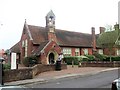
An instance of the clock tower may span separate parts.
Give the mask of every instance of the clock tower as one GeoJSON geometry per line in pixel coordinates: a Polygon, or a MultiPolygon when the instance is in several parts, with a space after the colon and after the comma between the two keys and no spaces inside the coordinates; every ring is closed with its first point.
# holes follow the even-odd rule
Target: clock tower
{"type": "Polygon", "coordinates": [[[57,38],[56,40],[55,29],[55,16],[52,10],[50,11],[49,11],[45,18],[46,18],[46,28],[48,31],[48,40],[52,40],[56,42],[57,38]]]}

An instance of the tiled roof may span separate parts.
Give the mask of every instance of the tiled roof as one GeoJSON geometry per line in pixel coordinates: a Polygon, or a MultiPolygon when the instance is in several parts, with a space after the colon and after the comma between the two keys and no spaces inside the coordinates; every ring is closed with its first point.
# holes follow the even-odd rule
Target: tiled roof
{"type": "MultiPolygon", "coordinates": [[[[68,46],[83,47],[92,47],[92,35],[90,34],[76,32],[64,30],[56,29],[55,34],[56,32],[57,41],[58,41],[57,43],[61,46],[68,46]]],[[[36,44],[40,44],[42,42],[46,42],[47,39],[48,41],[48,37],[47,32],[48,32],[46,28],[44,27],[35,26],[31,25],[28,25],[28,27],[30,31],[31,35],[33,39],[33,43],[36,44]]]]}
{"type": "Polygon", "coordinates": [[[92,36],[93,35],[89,34],[82,33],[69,31],[61,30],[56,30],[56,34],[59,45],[64,46],[71,46],[84,47],[91,47],[92,40],[92,36]]]}
{"type": "Polygon", "coordinates": [[[45,42],[47,39],[48,41],[47,36],[47,29],[46,31],[44,27],[40,27],[31,25],[28,25],[31,35],[33,39],[33,43],[36,44],[40,44],[41,42],[45,42]]]}
{"type": "Polygon", "coordinates": [[[12,47],[10,48],[11,52],[18,53],[20,53],[19,42],[17,43],[12,47]]]}
{"type": "Polygon", "coordinates": [[[31,53],[34,55],[40,55],[41,50],[44,48],[49,41],[45,41],[47,42],[42,42],[38,48],[31,53]]]}

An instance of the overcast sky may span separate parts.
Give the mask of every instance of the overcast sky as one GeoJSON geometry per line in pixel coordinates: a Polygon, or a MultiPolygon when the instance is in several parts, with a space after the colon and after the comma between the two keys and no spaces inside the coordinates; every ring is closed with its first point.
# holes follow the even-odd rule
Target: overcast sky
{"type": "Polygon", "coordinates": [[[7,49],[11,47],[19,41],[21,37],[22,32],[25,19],[27,19],[27,23],[31,25],[43,26],[44,27],[46,23],[45,22],[45,17],[47,13],[52,9],[56,17],[56,28],[66,30],[80,32],[87,33],[91,33],[91,27],[95,27],[96,29],[96,33],[99,33],[99,28],[100,26],[113,25],[117,22],[118,22],[118,1],[120,0],[0,0],[0,49],[7,49]]]}

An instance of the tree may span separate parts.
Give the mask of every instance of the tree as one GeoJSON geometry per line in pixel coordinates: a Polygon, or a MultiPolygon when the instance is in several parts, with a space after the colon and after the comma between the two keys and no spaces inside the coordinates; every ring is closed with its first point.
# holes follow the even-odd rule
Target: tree
{"type": "Polygon", "coordinates": [[[111,57],[113,49],[113,47],[117,46],[116,45],[116,42],[119,38],[120,34],[119,36],[119,31],[118,27],[115,26],[117,25],[114,26],[115,30],[110,30],[112,31],[102,33],[100,34],[98,40],[97,38],[98,45],[104,49],[104,48],[108,48],[110,57],[110,61],[111,61],[111,57]]]}

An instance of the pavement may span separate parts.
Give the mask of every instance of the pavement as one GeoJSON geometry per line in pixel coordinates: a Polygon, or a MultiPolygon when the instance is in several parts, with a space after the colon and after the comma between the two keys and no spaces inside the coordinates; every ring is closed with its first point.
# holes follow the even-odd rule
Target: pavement
{"type": "Polygon", "coordinates": [[[4,83],[4,85],[23,85],[35,83],[39,82],[40,83],[44,83],[50,80],[60,79],[61,78],[66,78],[80,76],[92,75],[102,72],[113,70],[118,69],[118,68],[103,67],[81,67],[75,66],[73,67],[69,65],[68,67],[67,65],[67,69],[62,70],[58,71],[50,71],[41,73],[33,78],[34,79],[29,79],[16,81],[4,83]]]}

